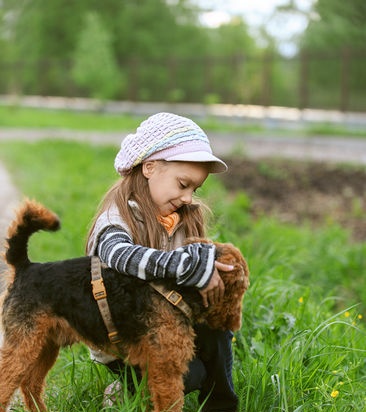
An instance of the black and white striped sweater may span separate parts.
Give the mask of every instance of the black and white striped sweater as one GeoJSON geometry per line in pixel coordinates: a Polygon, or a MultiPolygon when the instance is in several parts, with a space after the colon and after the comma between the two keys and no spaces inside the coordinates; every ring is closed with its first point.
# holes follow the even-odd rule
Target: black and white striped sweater
{"type": "MultiPolygon", "coordinates": [[[[163,251],[134,244],[126,224],[121,218],[116,207],[100,215],[97,221],[89,243],[89,253],[98,255],[108,266],[124,274],[146,280],[169,278],[175,278],[178,285],[193,286],[201,289],[207,285],[213,273],[215,257],[215,246],[211,244],[195,243],[178,247],[173,250],[163,251]]],[[[131,208],[138,208],[135,202],[130,202],[131,208]]],[[[176,233],[172,237],[182,238],[181,234],[176,233]]],[[[174,239],[170,243],[176,246],[174,239]]]]}

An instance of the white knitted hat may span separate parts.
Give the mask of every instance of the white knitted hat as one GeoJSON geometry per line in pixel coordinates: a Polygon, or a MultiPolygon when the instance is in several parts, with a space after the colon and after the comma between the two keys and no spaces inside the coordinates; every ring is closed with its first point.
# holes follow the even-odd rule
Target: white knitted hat
{"type": "Polygon", "coordinates": [[[120,150],[115,159],[115,168],[121,176],[129,174],[133,167],[145,161],[150,160],[182,161],[197,162],[208,162],[210,173],[219,173],[227,170],[227,165],[213,154],[207,137],[203,130],[193,121],[184,117],[169,113],[158,113],[143,121],[134,134],[130,134],[122,141],[120,150]]]}

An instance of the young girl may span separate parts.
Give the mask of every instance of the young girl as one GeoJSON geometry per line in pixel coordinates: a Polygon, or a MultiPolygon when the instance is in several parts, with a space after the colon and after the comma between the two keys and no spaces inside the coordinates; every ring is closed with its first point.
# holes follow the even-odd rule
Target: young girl
{"type": "MultiPolygon", "coordinates": [[[[205,237],[202,205],[193,200],[195,191],[203,184],[209,173],[220,173],[227,169],[226,164],[213,155],[207,136],[199,126],[189,119],[171,113],[157,113],[141,123],[135,134],[130,134],[122,141],[121,148],[115,159],[115,168],[122,177],[106,194],[97,213],[88,237],[87,251],[89,255],[97,255],[110,267],[124,274],[146,280],[158,278],[175,278],[178,284],[197,288],[202,297],[204,306],[213,305],[223,297],[225,288],[217,270],[230,271],[232,267],[215,261],[215,245],[195,243],[182,247],[185,238],[192,236],[205,237]]],[[[237,410],[237,400],[232,381],[232,332],[212,330],[201,324],[196,330],[197,357],[191,362],[185,381],[185,393],[199,389],[199,402],[204,403],[203,412],[233,412],[237,410]]],[[[116,374],[125,368],[120,360],[98,352],[92,352],[93,359],[108,365],[116,374]]],[[[122,388],[118,381],[106,388],[105,394],[112,400],[122,388]]]]}

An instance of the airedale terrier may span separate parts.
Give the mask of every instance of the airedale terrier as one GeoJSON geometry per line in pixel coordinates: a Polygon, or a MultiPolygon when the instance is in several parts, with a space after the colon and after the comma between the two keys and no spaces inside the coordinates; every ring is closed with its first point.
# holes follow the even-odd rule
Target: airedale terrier
{"type": "MultiPolygon", "coordinates": [[[[11,272],[9,285],[3,301],[2,316],[4,339],[0,354],[0,411],[4,412],[15,390],[20,386],[27,408],[31,411],[46,411],[46,406],[42,399],[45,377],[57,358],[60,347],[80,341],[91,347],[115,354],[117,349],[109,340],[106,327],[93,295],[91,281],[91,257],[83,257],[48,263],[31,263],[28,257],[27,248],[29,237],[38,230],[56,231],[60,225],[58,217],[43,206],[33,201],[26,201],[18,211],[8,230],[7,248],[5,256],[11,272]]],[[[154,290],[148,283],[103,267],[102,272],[110,312],[122,341],[118,347],[120,356],[129,364],[138,366],[147,376],[148,387],[154,412],[167,410],[177,412],[182,410],[184,399],[183,377],[194,354],[194,323],[205,322],[214,329],[238,330],[241,326],[242,298],[249,283],[249,274],[247,265],[239,250],[229,244],[217,244],[217,260],[235,266],[233,271],[220,273],[225,285],[224,302],[206,309],[202,306],[202,298],[195,288],[178,287],[175,283],[169,286],[180,294],[191,309],[192,316],[191,320],[154,290]]]]}

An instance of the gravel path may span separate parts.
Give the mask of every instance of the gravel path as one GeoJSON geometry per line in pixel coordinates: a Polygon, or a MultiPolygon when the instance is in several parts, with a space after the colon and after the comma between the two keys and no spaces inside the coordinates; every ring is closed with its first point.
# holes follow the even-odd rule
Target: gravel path
{"type": "MultiPolygon", "coordinates": [[[[0,254],[3,249],[3,244],[5,239],[7,227],[14,215],[14,209],[18,203],[19,199],[19,194],[14,186],[8,173],[4,166],[0,162],[0,186],[1,188],[0,195],[0,254]]],[[[0,261],[0,275],[5,268],[6,268],[1,256],[0,261]]],[[[4,280],[2,276],[0,276],[0,294],[3,288],[3,284],[4,280]]]]}

